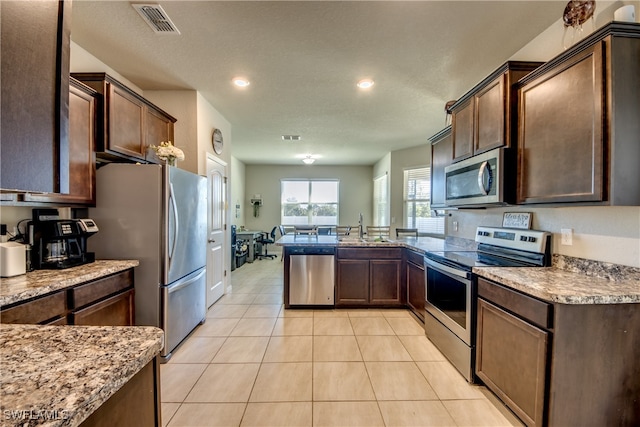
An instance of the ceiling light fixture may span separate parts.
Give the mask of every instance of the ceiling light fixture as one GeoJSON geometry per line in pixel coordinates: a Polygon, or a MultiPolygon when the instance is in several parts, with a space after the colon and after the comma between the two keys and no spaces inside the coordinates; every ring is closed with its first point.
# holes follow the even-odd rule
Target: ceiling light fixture
{"type": "Polygon", "coordinates": [[[309,165],[314,163],[315,161],[315,159],[310,155],[308,155],[302,160],[305,164],[309,165]]]}
{"type": "Polygon", "coordinates": [[[239,77],[237,77],[232,80],[233,84],[239,87],[246,87],[250,85],[250,82],[245,78],[239,77]]]}
{"type": "Polygon", "coordinates": [[[368,89],[372,87],[375,83],[372,79],[362,79],[357,83],[357,87],[358,87],[361,89],[368,89]]]}

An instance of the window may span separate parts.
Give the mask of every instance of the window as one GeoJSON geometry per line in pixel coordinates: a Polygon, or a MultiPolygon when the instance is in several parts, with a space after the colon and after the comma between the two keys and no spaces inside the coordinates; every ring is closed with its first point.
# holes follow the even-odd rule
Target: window
{"type": "Polygon", "coordinates": [[[430,167],[422,167],[424,168],[408,169],[404,171],[404,192],[405,214],[405,226],[408,228],[417,228],[420,234],[440,235],[444,235],[444,218],[431,216],[430,199],[430,167]]]}
{"type": "Polygon", "coordinates": [[[335,180],[281,180],[281,224],[286,225],[338,225],[338,197],[339,181],[335,180]]]}
{"type": "Polygon", "coordinates": [[[386,174],[374,179],[374,192],[373,196],[374,200],[373,221],[372,220],[374,226],[389,226],[389,216],[388,190],[388,183],[387,176],[386,174]]]}

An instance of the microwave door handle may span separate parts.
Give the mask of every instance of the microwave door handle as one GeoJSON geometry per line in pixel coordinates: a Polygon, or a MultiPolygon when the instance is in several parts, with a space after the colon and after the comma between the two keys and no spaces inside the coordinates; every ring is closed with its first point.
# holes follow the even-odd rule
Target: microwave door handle
{"type": "Polygon", "coordinates": [[[481,165],[478,172],[478,186],[483,195],[488,195],[490,191],[493,184],[493,178],[491,168],[488,161],[484,161],[481,165]],[[485,182],[485,175],[489,177],[485,182]]]}

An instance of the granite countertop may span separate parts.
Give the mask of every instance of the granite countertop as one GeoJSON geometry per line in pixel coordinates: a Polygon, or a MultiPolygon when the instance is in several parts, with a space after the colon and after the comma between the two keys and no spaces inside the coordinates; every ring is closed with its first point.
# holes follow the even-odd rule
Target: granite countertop
{"type": "Polygon", "coordinates": [[[97,260],[95,262],[61,270],[36,270],[22,275],[0,279],[0,307],[50,293],[55,291],[64,289],[138,266],[139,262],[135,260],[97,260]]]}
{"type": "Polygon", "coordinates": [[[339,240],[335,235],[325,235],[313,236],[286,234],[279,239],[275,244],[281,246],[312,246],[357,247],[403,247],[423,253],[430,251],[450,251],[471,250],[475,249],[475,242],[462,239],[457,240],[427,237],[405,237],[398,239],[388,239],[378,242],[365,239],[360,239],[354,236],[347,236],[344,240],[339,240]]]}
{"type": "Polygon", "coordinates": [[[3,426],[29,426],[36,425],[59,426],[77,426],[115,393],[158,354],[163,346],[163,330],[153,327],[51,326],[29,325],[0,325],[0,410],[3,426]]]}
{"type": "Polygon", "coordinates": [[[553,303],[568,304],[609,304],[640,303],[640,269],[586,260],[579,260],[583,264],[578,268],[567,265],[571,258],[554,255],[553,266],[544,268],[536,267],[473,267],[473,272],[480,276],[494,281],[537,298],[553,303]]]}

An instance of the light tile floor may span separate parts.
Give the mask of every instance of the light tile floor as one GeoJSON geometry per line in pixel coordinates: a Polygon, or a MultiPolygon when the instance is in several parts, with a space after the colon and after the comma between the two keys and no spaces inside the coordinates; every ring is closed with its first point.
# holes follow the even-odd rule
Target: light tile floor
{"type": "Polygon", "coordinates": [[[278,257],[274,260],[258,260],[235,270],[231,275],[232,290],[209,309],[206,319],[176,351],[168,363],[161,366],[163,426],[478,426],[519,426],[523,425],[484,387],[468,384],[424,335],[423,327],[407,310],[285,310],[282,304],[283,264],[278,257]]]}

